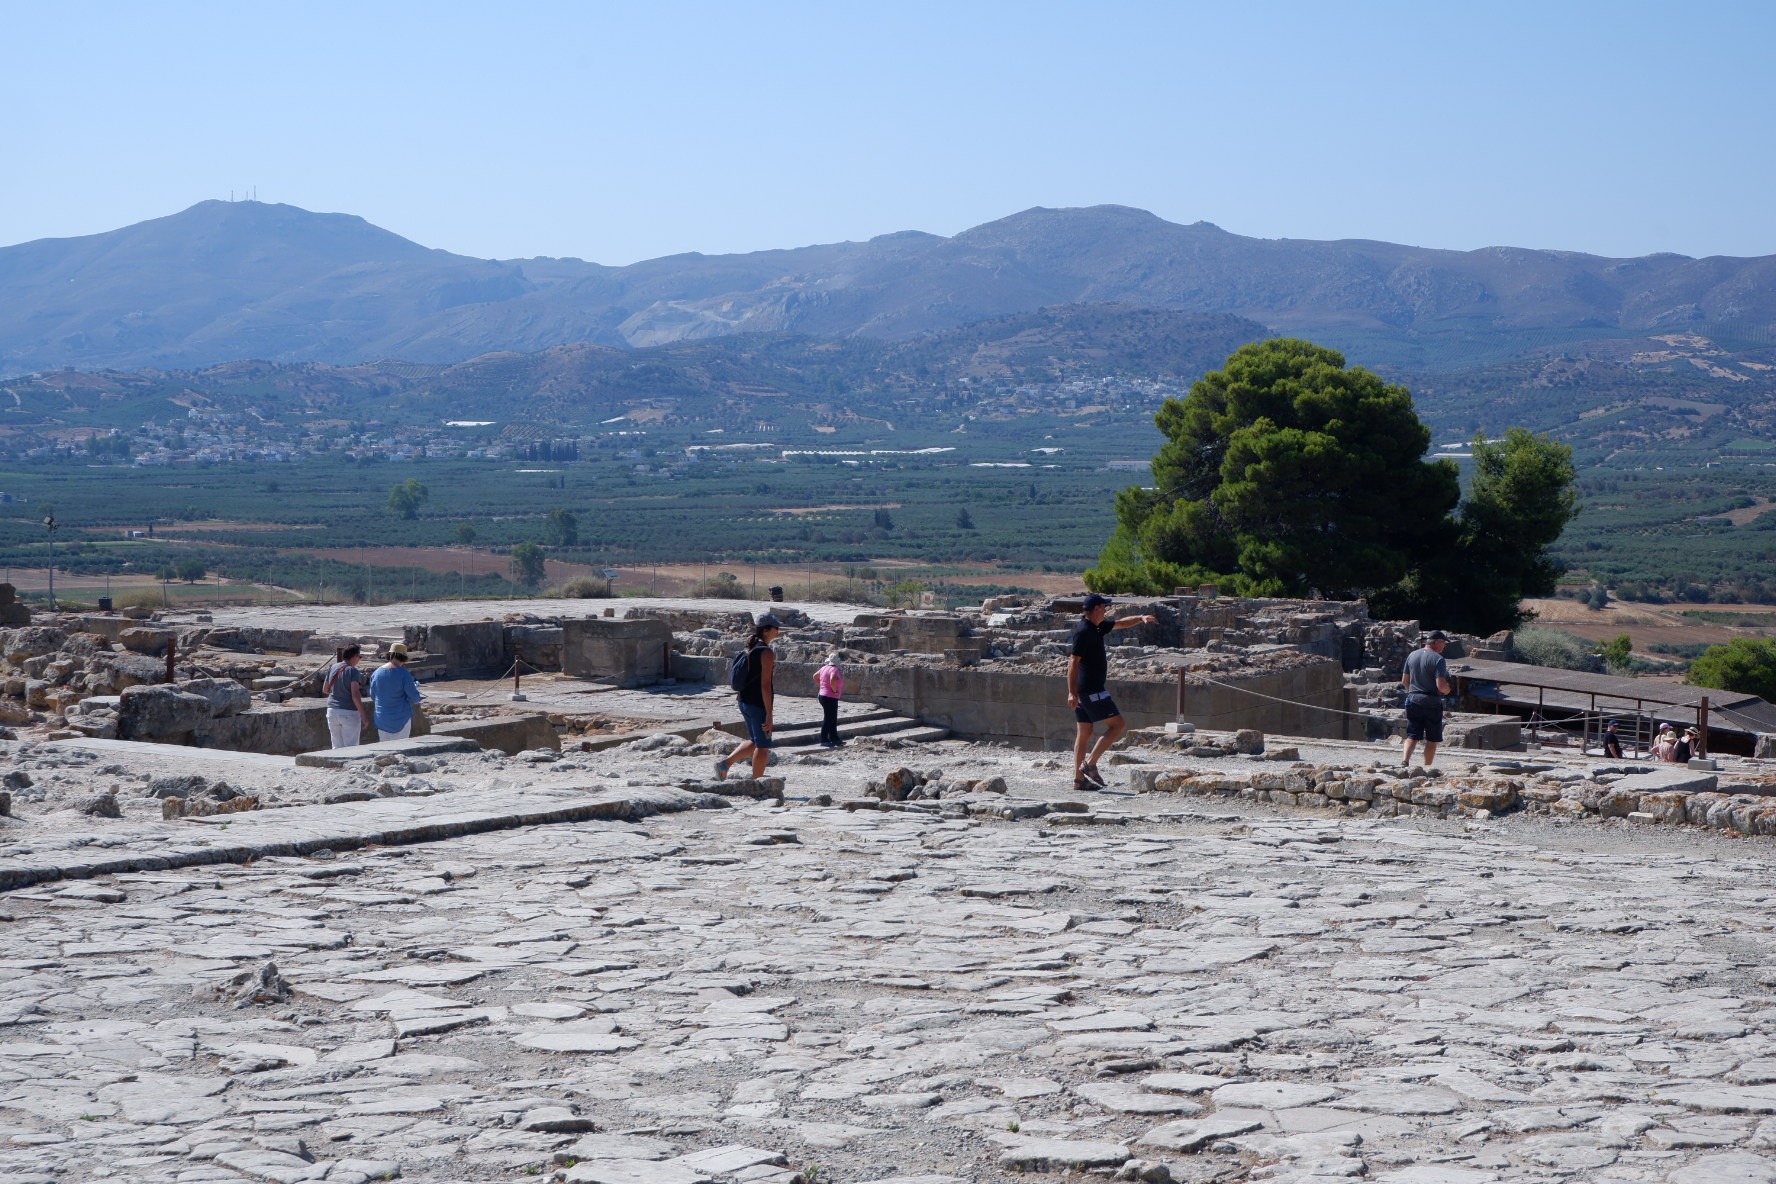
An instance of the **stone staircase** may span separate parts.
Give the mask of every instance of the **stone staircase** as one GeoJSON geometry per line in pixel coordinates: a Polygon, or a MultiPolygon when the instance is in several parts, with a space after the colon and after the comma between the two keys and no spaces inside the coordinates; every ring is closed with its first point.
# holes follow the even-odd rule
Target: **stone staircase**
{"type": "MultiPolygon", "coordinates": [[[[889,738],[916,743],[924,743],[947,739],[950,734],[948,729],[925,725],[914,719],[898,715],[889,709],[871,704],[848,703],[840,709],[839,734],[842,741],[864,737],[889,738]]],[[[817,715],[813,720],[777,721],[773,737],[777,748],[789,748],[813,746],[819,741],[820,723],[817,715]]]]}

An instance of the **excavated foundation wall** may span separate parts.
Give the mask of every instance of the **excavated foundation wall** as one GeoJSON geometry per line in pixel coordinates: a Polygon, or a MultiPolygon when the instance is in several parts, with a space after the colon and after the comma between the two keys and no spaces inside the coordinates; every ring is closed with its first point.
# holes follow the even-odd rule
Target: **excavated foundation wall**
{"type": "MultiPolygon", "coordinates": [[[[1065,681],[1060,676],[965,667],[853,665],[846,668],[845,696],[877,703],[927,724],[946,727],[962,738],[1004,741],[1031,748],[1069,747],[1076,723],[1066,704],[1065,681]]],[[[1354,693],[1344,688],[1341,663],[1329,658],[1268,672],[1217,676],[1228,687],[1190,685],[1183,718],[1201,727],[1226,731],[1252,727],[1268,733],[1339,739],[1364,739],[1363,721],[1341,713],[1355,711],[1354,693]]],[[[1159,726],[1177,719],[1175,683],[1112,681],[1109,688],[1131,727],[1159,726]]],[[[672,676],[689,681],[724,682],[727,659],[673,653],[672,676]]],[[[814,696],[816,664],[779,661],[776,688],[784,695],[814,696]]]]}

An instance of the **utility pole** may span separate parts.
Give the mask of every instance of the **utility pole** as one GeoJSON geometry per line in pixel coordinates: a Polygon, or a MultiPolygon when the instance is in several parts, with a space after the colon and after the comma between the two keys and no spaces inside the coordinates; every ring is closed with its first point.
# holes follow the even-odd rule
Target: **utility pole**
{"type": "Polygon", "coordinates": [[[48,588],[49,607],[52,612],[56,610],[56,602],[54,585],[55,561],[53,546],[54,533],[58,528],[58,524],[52,515],[43,518],[49,553],[48,588]]]}

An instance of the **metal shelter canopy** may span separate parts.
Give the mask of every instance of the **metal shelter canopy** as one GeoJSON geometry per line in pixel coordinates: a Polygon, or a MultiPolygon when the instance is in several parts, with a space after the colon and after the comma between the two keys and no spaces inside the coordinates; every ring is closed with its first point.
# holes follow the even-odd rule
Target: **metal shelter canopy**
{"type": "Polygon", "coordinates": [[[1706,700],[1713,728],[1750,734],[1776,731],[1776,707],[1755,696],[1652,679],[1631,678],[1485,659],[1462,659],[1449,663],[1453,679],[1536,689],[1537,695],[1528,697],[1500,693],[1495,701],[1550,706],[1573,711],[1597,710],[1664,709],[1663,714],[1696,715],[1706,700]]]}

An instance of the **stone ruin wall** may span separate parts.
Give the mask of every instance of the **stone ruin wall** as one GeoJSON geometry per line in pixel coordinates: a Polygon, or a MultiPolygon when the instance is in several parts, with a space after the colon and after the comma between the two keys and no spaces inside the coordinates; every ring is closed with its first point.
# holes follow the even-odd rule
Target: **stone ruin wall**
{"type": "MultiPolygon", "coordinates": [[[[302,628],[214,626],[205,619],[136,614],[59,614],[0,631],[0,726],[50,728],[97,737],[136,737],[289,755],[326,745],[318,675],[336,646],[356,642],[376,655],[382,638],[322,635],[302,628]],[[193,680],[234,681],[244,693],[209,697],[206,717],[189,697],[193,680]],[[175,687],[165,687],[167,647],[175,647],[175,687]]],[[[1190,678],[1183,717],[1208,728],[1254,727],[1275,734],[1358,739],[1384,731],[1399,706],[1399,664],[1417,641],[1418,622],[1372,621],[1364,603],[1186,595],[1118,603],[1119,614],[1152,613],[1159,623],[1118,632],[1110,638],[1115,695],[1136,727],[1175,720],[1180,666],[1225,686],[1190,678]]],[[[1062,689],[1069,638],[1080,607],[1078,597],[1044,601],[1003,597],[957,612],[859,612],[848,625],[817,622],[792,606],[777,607],[789,630],[778,644],[784,693],[811,696],[814,672],[832,649],[844,653],[849,694],[968,737],[1001,738],[1032,748],[1064,743],[1071,727],[1062,689]]],[[[548,618],[518,614],[482,622],[410,624],[404,635],[418,677],[498,677],[519,664],[526,673],[555,671],[637,687],[671,679],[721,684],[751,620],[741,607],[676,608],[612,604],[604,616],[548,618]]],[[[1505,656],[1509,637],[1458,640],[1471,653],[1505,656]]]]}

